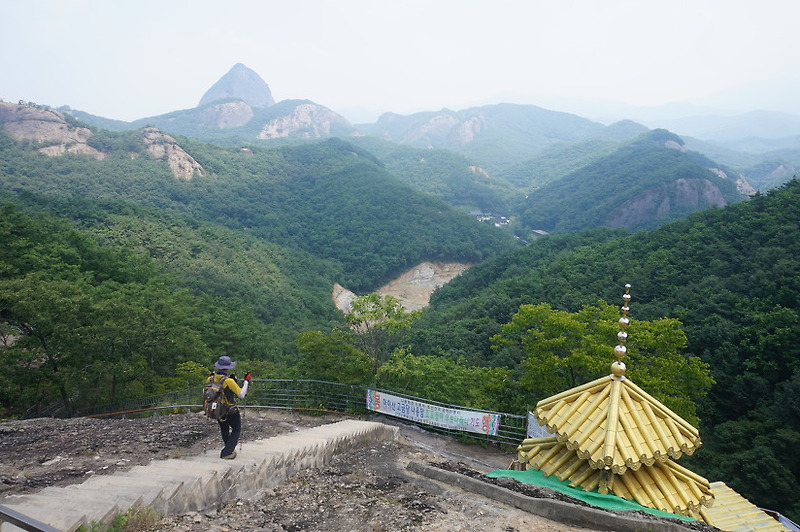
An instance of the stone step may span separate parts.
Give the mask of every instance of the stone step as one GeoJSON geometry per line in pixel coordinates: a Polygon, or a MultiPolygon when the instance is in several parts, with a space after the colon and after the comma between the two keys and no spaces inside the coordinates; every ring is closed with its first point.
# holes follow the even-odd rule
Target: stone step
{"type": "MultiPolygon", "coordinates": [[[[109,524],[116,515],[132,507],[145,506],[164,516],[197,511],[254,493],[259,489],[276,486],[302,469],[320,467],[328,463],[335,454],[367,442],[397,439],[397,428],[375,422],[346,420],[265,439],[243,442],[235,460],[223,460],[212,454],[166,460],[154,460],[150,464],[110,475],[96,475],[79,484],[62,487],[49,487],[36,494],[7,496],[0,504],[63,531],[71,532],[82,525],[89,526],[93,523],[109,524]]],[[[0,523],[0,532],[22,530],[8,523],[0,523]]]]}

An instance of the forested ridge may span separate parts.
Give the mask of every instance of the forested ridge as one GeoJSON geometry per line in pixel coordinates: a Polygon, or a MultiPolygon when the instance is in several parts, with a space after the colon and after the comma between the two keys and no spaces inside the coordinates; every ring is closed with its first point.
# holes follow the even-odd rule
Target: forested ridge
{"type": "Polygon", "coordinates": [[[482,166],[487,157],[459,154],[449,150],[416,148],[370,137],[360,138],[352,141],[373,153],[390,172],[416,190],[436,197],[464,211],[477,211],[505,217],[509,221],[508,228],[523,241],[530,240],[532,232],[562,233],[601,227],[624,227],[630,230],[649,229],[682,218],[695,211],[740,201],[748,197],[739,189],[741,176],[737,170],[719,164],[696,152],[689,151],[680,137],[666,130],[643,131],[642,125],[620,123],[609,127],[590,139],[551,145],[528,160],[491,172],[482,166]]]}
{"type": "Polygon", "coordinates": [[[317,258],[333,261],[340,271],[333,280],[355,291],[371,290],[423,260],[442,260],[474,263],[514,246],[512,237],[480,224],[431,196],[416,192],[395,178],[368,152],[336,139],[310,144],[273,148],[252,148],[247,156],[240,151],[182,139],[182,143],[211,175],[186,181],[175,180],[164,162],[154,160],[143,153],[136,132],[99,132],[89,142],[108,151],[102,162],[84,156],[44,157],[31,150],[20,149],[11,138],[0,134],[0,183],[11,198],[20,193],[57,198],[73,196],[128,203],[223,226],[252,235],[270,243],[310,253],[317,258]]]}
{"type": "Polygon", "coordinates": [[[513,212],[513,205],[522,187],[518,187],[503,179],[489,174],[474,161],[452,151],[425,149],[401,145],[372,137],[353,138],[353,143],[363,147],[378,158],[387,170],[415,189],[440,199],[446,203],[463,211],[478,210],[483,212],[509,214],[513,212]]]}
{"type": "MultiPolygon", "coordinates": [[[[489,338],[501,332],[521,306],[544,302],[564,312],[576,312],[600,298],[608,303],[617,300],[621,284],[632,284],[631,318],[633,322],[668,317],[680,320],[687,342],[682,351],[705,362],[715,383],[696,404],[704,447],[688,461],[690,467],[711,479],[720,479],[759,504],[784,510],[786,514],[798,516],[800,461],[793,450],[800,440],[800,311],[797,300],[800,293],[800,181],[794,180],[779,189],[738,204],[697,213],[654,230],[630,234],[606,229],[547,237],[527,247],[479,264],[435,293],[425,317],[412,330],[411,350],[421,355],[447,351],[479,365],[518,367],[523,359],[519,350],[496,350],[489,338]]],[[[631,360],[628,375],[637,382],[637,360],[631,360]]],[[[675,386],[688,377],[675,375],[675,386]]],[[[634,331],[629,341],[636,343],[634,331]]]]}
{"type": "Polygon", "coordinates": [[[4,208],[0,278],[0,324],[4,363],[23,366],[37,383],[23,401],[17,392],[3,395],[4,412],[15,415],[31,414],[52,408],[73,408],[145,395],[189,385],[204,374],[210,359],[223,353],[238,358],[262,377],[286,377],[296,373],[299,334],[344,322],[331,297],[334,282],[356,290],[367,290],[423,260],[460,260],[473,263],[515,246],[512,238],[396,181],[369,152],[337,140],[280,147],[224,148],[181,138],[181,143],[209,174],[186,181],[176,180],[165,161],[154,160],[146,151],[138,131],[98,131],[88,141],[106,156],[101,160],[82,155],[47,157],[35,151],[42,145],[0,135],[0,204],[4,208]]]}
{"type": "MultiPolygon", "coordinates": [[[[685,217],[692,212],[713,206],[716,198],[722,204],[740,201],[745,197],[737,191],[735,178],[731,177],[724,178],[711,170],[719,166],[700,154],[682,151],[683,139],[665,130],[655,130],[640,136],[612,152],[590,161],[584,166],[558,179],[544,185],[533,194],[528,195],[520,209],[520,220],[524,226],[549,232],[572,232],[583,229],[602,227],[626,227],[630,229],[654,228],[664,223],[685,217]],[[708,198],[699,192],[695,198],[682,198],[682,191],[691,180],[710,184],[720,192],[719,197],[708,198]],[[639,210],[638,216],[630,211],[639,210]]],[[[733,177],[735,172],[727,171],[733,177]]]]}

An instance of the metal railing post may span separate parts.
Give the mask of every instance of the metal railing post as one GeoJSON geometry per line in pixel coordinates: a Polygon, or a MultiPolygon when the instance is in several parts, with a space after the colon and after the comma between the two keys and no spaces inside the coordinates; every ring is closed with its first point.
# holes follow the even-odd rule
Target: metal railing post
{"type": "MultiPolygon", "coordinates": [[[[367,410],[366,393],[369,387],[313,380],[273,379],[252,379],[248,396],[252,406],[244,404],[240,408],[277,408],[363,414],[387,415],[367,410]]],[[[139,413],[178,408],[201,409],[200,399],[202,394],[200,385],[194,387],[158,395],[135,399],[122,403],[92,407],[78,410],[74,415],[93,417],[139,413]]],[[[497,412],[490,412],[500,416],[500,425],[495,436],[468,433],[462,435],[488,442],[516,446],[527,437],[527,416],[497,412]]],[[[386,393],[445,408],[474,411],[479,409],[470,408],[433,401],[386,390],[380,390],[386,393]]],[[[423,426],[431,430],[453,436],[458,435],[460,431],[411,420],[404,421],[423,426]]]]}
{"type": "Polygon", "coordinates": [[[25,515],[0,504],[0,525],[4,522],[8,523],[27,531],[32,532],[62,532],[57,529],[47,524],[25,515]]]}

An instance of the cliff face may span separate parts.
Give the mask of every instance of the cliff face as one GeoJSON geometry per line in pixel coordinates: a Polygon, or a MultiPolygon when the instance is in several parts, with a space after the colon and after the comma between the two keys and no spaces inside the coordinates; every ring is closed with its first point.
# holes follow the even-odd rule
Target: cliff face
{"type": "Polygon", "coordinates": [[[103,153],[85,143],[92,135],[90,128],[71,126],[61,113],[53,110],[31,106],[0,102],[0,127],[18,141],[26,141],[41,144],[37,151],[49,156],[56,156],[66,153],[85,154],[101,160],[105,157],[103,153]]]}
{"type": "MultiPolygon", "coordinates": [[[[61,113],[45,108],[0,102],[0,128],[18,141],[34,143],[41,146],[36,148],[38,152],[48,156],[58,156],[66,154],[85,154],[102,161],[106,155],[87,143],[93,132],[88,128],[76,125],[67,121],[61,113]]],[[[155,128],[143,128],[140,132],[148,152],[154,159],[166,161],[176,179],[188,180],[197,175],[208,175],[207,171],[170,136],[155,128]]]]}
{"type": "Polygon", "coordinates": [[[722,193],[716,185],[705,179],[691,179],[683,178],[676,180],[668,186],[648,190],[632,198],[613,211],[606,220],[604,225],[614,228],[621,227],[635,228],[646,221],[663,217],[676,209],[688,207],[692,210],[696,210],[709,206],[724,207],[727,203],[722,193]]]}
{"type": "Polygon", "coordinates": [[[253,108],[245,102],[237,100],[212,104],[206,106],[198,109],[196,113],[196,118],[204,127],[212,127],[222,129],[229,129],[243,126],[249,122],[254,116],[253,108]]]}
{"type": "Polygon", "coordinates": [[[333,136],[337,131],[351,134],[355,131],[351,124],[345,118],[325,107],[309,102],[298,104],[286,114],[268,121],[260,129],[257,138],[262,139],[289,138],[316,138],[333,136]]]}
{"type": "Polygon", "coordinates": [[[142,136],[145,143],[150,154],[154,159],[166,161],[173,173],[176,179],[189,180],[196,175],[207,175],[206,170],[190,155],[182,148],[174,138],[166,134],[155,128],[146,128],[142,130],[142,136]]]}

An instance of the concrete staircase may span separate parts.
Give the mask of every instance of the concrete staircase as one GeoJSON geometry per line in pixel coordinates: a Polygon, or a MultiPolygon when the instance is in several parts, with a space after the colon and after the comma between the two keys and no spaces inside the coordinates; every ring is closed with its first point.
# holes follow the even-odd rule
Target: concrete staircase
{"type": "MultiPolygon", "coordinates": [[[[196,456],[179,459],[159,460],[112,475],[96,475],[79,484],[62,487],[48,487],[35,494],[10,496],[0,501],[2,505],[63,531],[71,532],[83,525],[88,527],[94,522],[108,524],[118,514],[137,506],[149,507],[162,515],[172,515],[205,509],[238,497],[247,496],[263,488],[275,487],[302,469],[324,466],[336,453],[370,442],[396,439],[398,429],[381,423],[352,420],[346,420],[265,439],[246,442],[234,460],[222,460],[217,456],[196,456]]],[[[9,523],[2,523],[0,532],[17,531],[21,529],[9,523]]]]}

